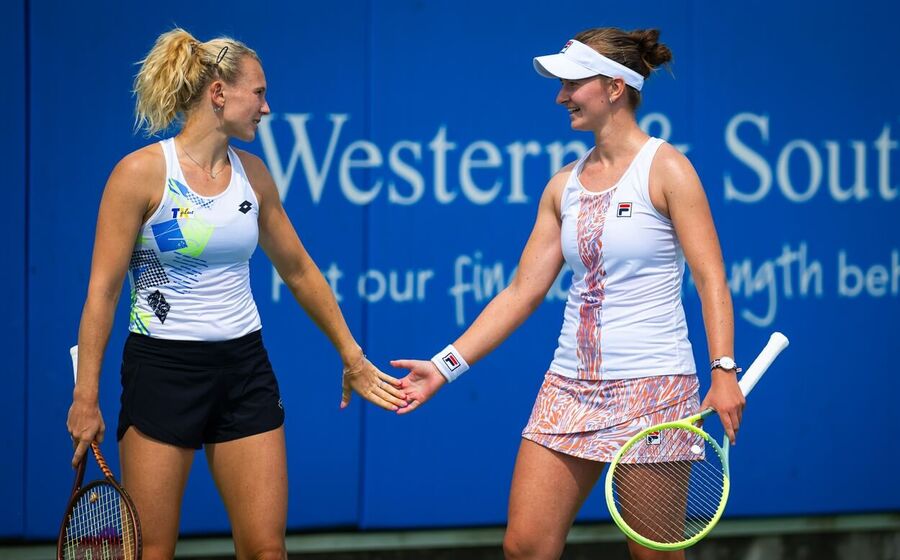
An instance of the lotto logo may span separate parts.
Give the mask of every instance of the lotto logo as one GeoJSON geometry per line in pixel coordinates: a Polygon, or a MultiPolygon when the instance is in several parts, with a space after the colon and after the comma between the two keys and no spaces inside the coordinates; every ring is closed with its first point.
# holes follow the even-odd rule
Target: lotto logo
{"type": "Polygon", "coordinates": [[[460,366],[460,361],[451,353],[449,353],[443,357],[442,360],[448,367],[452,371],[456,369],[460,366]]]}
{"type": "Polygon", "coordinates": [[[246,214],[249,212],[252,207],[252,203],[246,200],[239,205],[238,210],[243,213],[246,214]]]}
{"type": "Polygon", "coordinates": [[[618,204],[617,211],[617,217],[632,217],[632,202],[623,202],[618,204]]]}
{"type": "Polygon", "coordinates": [[[660,431],[655,431],[647,434],[646,439],[648,445],[660,445],[661,441],[661,435],[660,431]]]}

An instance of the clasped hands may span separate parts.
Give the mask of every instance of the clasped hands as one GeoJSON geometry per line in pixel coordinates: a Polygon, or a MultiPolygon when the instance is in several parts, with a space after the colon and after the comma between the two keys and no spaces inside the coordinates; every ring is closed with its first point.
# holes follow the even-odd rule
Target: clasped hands
{"type": "Polygon", "coordinates": [[[352,392],[356,392],[370,402],[382,408],[402,414],[411,412],[429,399],[445,384],[446,380],[431,361],[423,360],[394,360],[390,362],[393,367],[408,370],[408,374],[400,380],[383,372],[371,363],[365,355],[361,355],[353,364],[344,367],[343,372],[341,408],[346,408],[349,404],[352,392]]]}

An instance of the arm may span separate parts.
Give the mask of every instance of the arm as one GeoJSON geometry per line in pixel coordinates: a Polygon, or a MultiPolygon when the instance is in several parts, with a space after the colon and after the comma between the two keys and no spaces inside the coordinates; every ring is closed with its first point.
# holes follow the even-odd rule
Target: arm
{"type": "Polygon", "coordinates": [[[240,151],[241,159],[259,201],[259,243],[269,258],[297,301],[321,331],[328,337],[343,361],[344,375],[341,408],[348,406],[352,389],[374,404],[389,410],[395,410],[406,404],[403,393],[394,387],[399,384],[398,380],[378,370],[366,359],[351,333],[341,312],[330,286],[302,244],[283,207],[276,186],[263,162],[256,156],[240,151]]]}
{"type": "MultiPolygon", "coordinates": [[[[552,178],[545,189],[539,204],[535,225],[520,258],[517,271],[510,285],[495,296],[467,330],[453,344],[468,364],[473,364],[494,350],[539,306],[561,269],[563,261],[560,238],[561,225],[559,201],[572,166],[568,166],[552,178]]],[[[395,360],[390,363],[395,367],[408,369],[410,373],[401,382],[411,404],[400,410],[400,414],[410,412],[427,400],[447,382],[431,361],[413,360],[395,360]]]]}
{"type": "MultiPolygon", "coordinates": [[[[687,158],[670,145],[663,143],[651,169],[650,180],[651,198],[659,210],[671,218],[699,293],[710,358],[734,355],[734,321],[731,294],[726,278],[722,254],[708,202],[698,176],[687,158]]],[[[727,434],[733,444],[740,424],[745,401],[738,384],[736,372],[716,369],[711,372],[711,387],[700,408],[712,407],[717,411],[727,434]]]]}
{"type": "Polygon", "coordinates": [[[529,317],[540,304],[559,273],[564,261],[561,248],[561,228],[559,202],[566,180],[558,175],[549,183],[541,198],[534,227],[519,260],[518,269],[510,285],[495,296],[467,330],[453,343],[469,364],[474,364],[496,348],[529,317]]]}
{"type": "Polygon", "coordinates": [[[67,426],[76,449],[73,458],[73,466],[78,464],[91,442],[103,440],[105,427],[99,405],[99,380],[103,356],[112,326],[114,315],[139,229],[145,216],[149,215],[159,202],[159,192],[164,180],[165,169],[161,151],[155,146],[150,146],[124,157],[110,175],[100,203],[88,291],[82,314],[78,336],[79,355],[77,380],[73,394],[73,401],[68,413],[67,426]]]}

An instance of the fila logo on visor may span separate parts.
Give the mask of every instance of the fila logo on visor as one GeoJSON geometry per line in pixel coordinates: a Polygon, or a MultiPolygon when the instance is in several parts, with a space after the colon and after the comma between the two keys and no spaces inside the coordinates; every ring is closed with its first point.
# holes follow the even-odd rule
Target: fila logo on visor
{"type": "Polygon", "coordinates": [[[460,366],[460,362],[457,359],[452,353],[448,353],[441,359],[448,367],[452,371],[456,369],[460,366]]]}
{"type": "Polygon", "coordinates": [[[560,52],[561,53],[565,53],[567,50],[572,44],[572,40],[569,40],[564,46],[560,52]]]}
{"type": "Polygon", "coordinates": [[[617,211],[617,217],[632,217],[632,202],[622,202],[618,204],[617,211]]]}

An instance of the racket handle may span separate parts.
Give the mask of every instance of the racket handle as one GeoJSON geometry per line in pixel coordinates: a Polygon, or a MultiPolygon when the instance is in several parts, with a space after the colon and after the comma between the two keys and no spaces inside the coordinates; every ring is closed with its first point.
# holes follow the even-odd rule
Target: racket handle
{"type": "Polygon", "coordinates": [[[779,332],[773,332],[767,344],[743,375],[739,382],[742,392],[745,397],[749,394],[766,371],[778,355],[789,345],[789,341],[786,336],[779,332]]]}
{"type": "Polygon", "coordinates": [[[99,466],[105,477],[109,479],[114,479],[114,476],[105,459],[100,450],[99,445],[96,441],[91,443],[91,449],[99,466]]]}
{"type": "Polygon", "coordinates": [[[73,372],[73,377],[77,383],[77,373],[78,351],[78,345],[75,345],[70,348],[70,354],[72,362],[73,372]]]}

